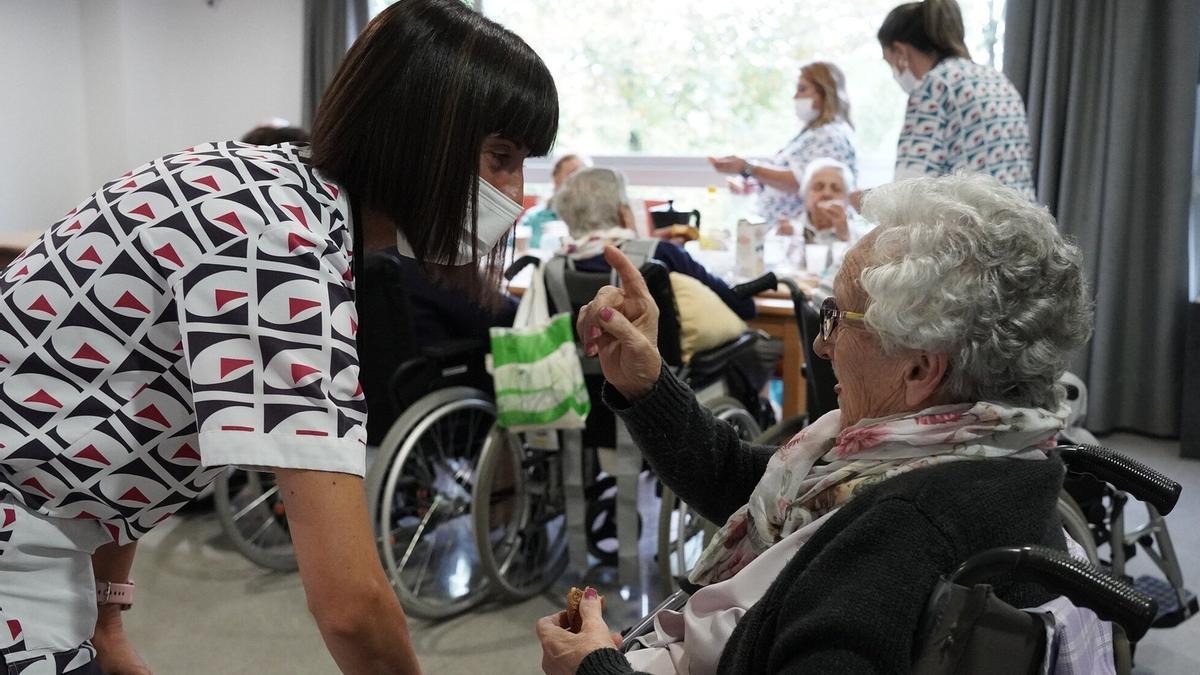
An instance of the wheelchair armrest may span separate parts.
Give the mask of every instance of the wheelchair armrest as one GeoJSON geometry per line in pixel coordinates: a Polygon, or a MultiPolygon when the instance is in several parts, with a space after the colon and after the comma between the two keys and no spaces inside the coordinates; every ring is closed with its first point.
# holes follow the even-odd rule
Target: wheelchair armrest
{"type": "Polygon", "coordinates": [[[541,259],[535,256],[529,255],[525,255],[518,259],[504,271],[504,276],[508,281],[512,281],[523,268],[531,264],[536,265],[541,265],[541,259]]]}
{"type": "Polygon", "coordinates": [[[688,367],[689,378],[693,380],[704,380],[711,375],[721,372],[729,363],[735,355],[753,345],[758,338],[757,332],[747,332],[741,334],[737,338],[712,349],[697,353],[693,357],[688,367]]]}
{"type": "Polygon", "coordinates": [[[1039,546],[1027,546],[990,549],[975,555],[953,572],[949,581],[965,586],[973,586],[996,574],[1007,573],[1015,580],[1037,583],[1053,593],[1064,595],[1077,605],[1091,609],[1101,618],[1120,624],[1132,641],[1137,641],[1145,634],[1156,617],[1157,605],[1154,599],[1141,593],[1128,584],[1062,552],[1039,546]]]}
{"type": "Polygon", "coordinates": [[[440,362],[464,356],[485,353],[490,349],[489,341],[475,338],[464,338],[445,341],[436,345],[429,345],[422,348],[422,355],[440,362]]]}
{"type": "Polygon", "coordinates": [[[1139,500],[1150,504],[1162,515],[1168,514],[1176,505],[1182,489],[1181,485],[1163,474],[1113,450],[1094,445],[1078,445],[1074,446],[1059,446],[1058,451],[1068,470],[1074,473],[1086,473],[1110,484],[1118,490],[1129,493],[1139,500]]]}
{"type": "Polygon", "coordinates": [[[651,612],[622,633],[623,640],[620,649],[622,653],[628,652],[635,643],[636,638],[646,635],[653,627],[655,618],[661,611],[678,611],[684,606],[690,596],[686,590],[678,590],[671,594],[651,612]]]}

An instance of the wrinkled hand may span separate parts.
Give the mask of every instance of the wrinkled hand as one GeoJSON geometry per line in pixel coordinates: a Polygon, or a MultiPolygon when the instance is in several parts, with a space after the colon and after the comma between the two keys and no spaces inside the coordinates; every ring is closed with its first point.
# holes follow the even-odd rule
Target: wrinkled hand
{"type": "Polygon", "coordinates": [[[837,201],[828,201],[815,204],[814,209],[813,223],[821,229],[832,227],[837,238],[842,241],[849,241],[849,235],[848,218],[845,204],[837,201]]]}
{"type": "Polygon", "coordinates": [[[120,619],[106,622],[104,626],[98,626],[92,642],[97,651],[97,659],[102,671],[107,675],[151,675],[152,671],[136,651],[125,635],[120,619]]]}
{"type": "Polygon", "coordinates": [[[708,160],[714,169],[721,173],[734,174],[738,174],[745,168],[747,164],[746,160],[737,156],[726,156],[724,157],[708,157],[708,160]]]}
{"type": "Polygon", "coordinates": [[[582,308],[577,319],[577,333],[584,342],[587,355],[598,356],[605,379],[630,401],[646,395],[658,380],[663,360],[657,349],[657,334],[659,311],[640,273],[623,253],[613,246],[606,246],[604,254],[606,259],[621,278],[622,288],[604,286],[592,301],[582,308]]]}
{"type": "Polygon", "coordinates": [[[568,631],[567,613],[563,611],[541,618],[535,625],[535,631],[543,649],[542,670],[548,675],[574,675],[584,658],[592,651],[621,646],[621,636],[610,633],[601,613],[601,603],[594,589],[587,588],[579,608],[582,619],[582,627],[578,634],[568,631]]]}

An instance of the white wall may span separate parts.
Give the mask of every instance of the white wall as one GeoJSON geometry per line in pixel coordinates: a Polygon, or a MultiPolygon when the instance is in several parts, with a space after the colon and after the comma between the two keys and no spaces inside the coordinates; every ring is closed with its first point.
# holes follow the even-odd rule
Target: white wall
{"type": "Polygon", "coordinates": [[[299,123],[301,108],[303,4],[300,0],[199,0],[0,0],[0,181],[0,230],[24,230],[48,225],[102,183],[154,157],[204,141],[237,138],[264,119],[282,117],[299,123]]]}
{"type": "Polygon", "coordinates": [[[73,207],[90,188],[84,142],[84,89],[80,40],[80,12],[74,0],[0,0],[0,231],[22,231],[44,227],[73,207]]]}

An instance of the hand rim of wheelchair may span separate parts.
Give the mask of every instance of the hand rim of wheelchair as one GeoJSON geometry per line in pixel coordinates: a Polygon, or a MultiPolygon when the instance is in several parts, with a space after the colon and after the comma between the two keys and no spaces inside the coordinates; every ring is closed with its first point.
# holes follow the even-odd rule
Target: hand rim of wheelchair
{"type": "MultiPolygon", "coordinates": [[[[275,511],[273,497],[278,491],[278,485],[263,490],[262,477],[265,472],[241,469],[235,466],[230,466],[221,472],[213,483],[214,508],[224,533],[238,552],[256,565],[273,571],[290,572],[298,569],[298,563],[286,524],[286,516],[275,511]],[[253,533],[243,532],[241,525],[244,518],[255,514],[262,515],[265,509],[267,518],[256,526],[253,533]],[[234,495],[229,481],[238,473],[245,473],[246,483],[234,495]],[[263,536],[276,530],[275,541],[282,537],[287,540],[271,546],[264,546],[257,543],[263,536]],[[246,500],[241,499],[248,490],[250,494],[246,500]]],[[[256,519],[247,522],[260,522],[256,519]]]]}
{"type": "MultiPolygon", "coordinates": [[[[433,391],[422,397],[405,411],[390,428],[380,448],[380,455],[368,475],[367,492],[369,510],[383,567],[406,613],[421,619],[438,620],[459,614],[483,602],[489,593],[487,574],[480,574],[478,583],[456,598],[445,601],[420,596],[419,590],[410,589],[398,570],[395,549],[389,540],[392,533],[391,521],[396,489],[405,466],[422,435],[441,417],[468,408],[484,412],[490,417],[488,427],[495,420],[495,407],[490,395],[478,389],[460,386],[433,391]]],[[[479,450],[474,455],[474,473],[478,474],[479,450]]],[[[474,538],[470,536],[469,541],[474,546],[474,538]]]]}
{"type": "Polygon", "coordinates": [[[484,442],[480,455],[478,474],[472,502],[472,518],[481,564],[493,587],[510,600],[524,600],[540,593],[560,577],[568,562],[565,507],[562,489],[562,462],[563,440],[559,432],[555,432],[559,448],[555,450],[533,448],[523,440],[522,435],[493,425],[484,442]],[[527,578],[517,579],[510,574],[522,550],[521,545],[515,545],[517,538],[529,534],[549,538],[549,521],[540,525],[532,521],[545,515],[546,503],[538,504],[527,470],[540,460],[545,462],[542,468],[549,472],[545,477],[547,490],[553,494],[554,481],[558,481],[558,495],[549,494],[551,514],[557,502],[558,513],[549,520],[561,520],[557,537],[540,550],[543,554],[527,578]],[[521,471],[514,471],[511,491],[515,501],[515,507],[499,541],[493,539],[492,502],[493,483],[499,462],[507,452],[521,471]],[[504,546],[505,554],[500,558],[496,557],[498,544],[504,546]],[[543,457],[528,457],[530,449],[543,457]]]}

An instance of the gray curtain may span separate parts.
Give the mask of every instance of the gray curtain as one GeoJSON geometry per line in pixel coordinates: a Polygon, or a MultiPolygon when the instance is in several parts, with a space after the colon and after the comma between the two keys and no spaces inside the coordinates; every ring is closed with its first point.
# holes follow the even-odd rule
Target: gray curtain
{"type": "Polygon", "coordinates": [[[1007,0],[1004,70],[1026,99],[1035,159],[1034,173],[1040,199],[1057,216],[1061,229],[1078,240],[1095,297],[1095,334],[1073,367],[1089,386],[1088,426],[1099,432],[1121,429],[1177,437],[1180,426],[1185,311],[1188,298],[1188,224],[1197,77],[1200,72],[1200,0],[1007,0]]]}
{"type": "Polygon", "coordinates": [[[305,0],[304,13],[304,68],[302,112],[303,126],[310,129],[319,102],[326,88],[336,71],[346,51],[369,20],[367,0],[305,0]]]}

